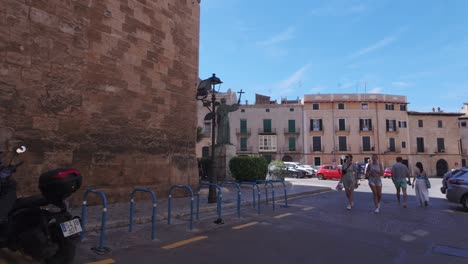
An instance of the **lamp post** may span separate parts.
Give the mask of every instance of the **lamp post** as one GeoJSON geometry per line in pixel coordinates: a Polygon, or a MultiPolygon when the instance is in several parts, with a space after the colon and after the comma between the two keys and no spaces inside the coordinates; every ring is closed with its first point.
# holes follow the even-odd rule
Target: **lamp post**
{"type": "MultiPolygon", "coordinates": [[[[209,78],[200,82],[197,89],[197,94],[196,99],[202,101],[204,107],[205,106],[208,110],[211,118],[212,129],[211,136],[211,154],[210,171],[211,171],[209,179],[210,183],[217,184],[217,177],[214,172],[215,143],[216,121],[216,105],[219,104],[216,100],[216,93],[215,86],[220,84],[223,82],[214,74],[209,78]],[[211,102],[208,97],[211,92],[211,102]]],[[[208,203],[216,203],[217,201],[216,186],[209,186],[208,203]]]]}

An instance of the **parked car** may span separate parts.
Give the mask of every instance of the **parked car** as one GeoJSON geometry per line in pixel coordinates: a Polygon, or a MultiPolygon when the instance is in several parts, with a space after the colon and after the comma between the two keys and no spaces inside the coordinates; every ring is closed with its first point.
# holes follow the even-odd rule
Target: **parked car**
{"type": "Polygon", "coordinates": [[[319,180],[332,179],[341,179],[342,174],[342,170],[337,166],[336,166],[329,164],[323,164],[325,165],[320,166],[319,170],[316,173],[317,177],[319,180]]]}
{"type": "Polygon", "coordinates": [[[286,165],[287,175],[290,177],[301,178],[308,177],[312,177],[312,172],[309,170],[305,168],[301,167],[301,165],[297,162],[284,162],[285,167],[286,165]]]}
{"type": "Polygon", "coordinates": [[[468,167],[465,167],[451,177],[448,182],[446,193],[446,197],[450,202],[457,203],[461,203],[466,210],[468,210],[468,167]]]}
{"type": "Polygon", "coordinates": [[[392,178],[393,174],[391,170],[391,167],[386,167],[388,168],[385,168],[383,176],[385,178],[392,178]]]}
{"type": "Polygon", "coordinates": [[[455,169],[453,170],[448,172],[444,174],[442,181],[442,188],[441,186],[440,191],[444,194],[446,194],[447,187],[448,181],[451,177],[460,171],[459,169],[455,169]]]}
{"type": "Polygon", "coordinates": [[[310,178],[311,177],[315,176],[316,175],[316,171],[312,166],[304,164],[299,164],[298,167],[298,169],[305,170],[307,172],[306,176],[310,178]]]}

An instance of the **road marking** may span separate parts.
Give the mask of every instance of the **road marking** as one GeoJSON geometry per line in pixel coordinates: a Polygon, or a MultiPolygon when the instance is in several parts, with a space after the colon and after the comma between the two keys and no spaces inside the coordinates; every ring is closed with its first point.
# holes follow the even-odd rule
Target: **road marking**
{"type": "MultiPolygon", "coordinates": [[[[288,203],[288,207],[308,207],[304,205],[289,204],[288,203]]],[[[285,205],[285,203],[280,203],[276,202],[276,204],[285,205]]]]}
{"type": "Polygon", "coordinates": [[[104,260],[93,262],[89,262],[85,264],[112,264],[116,262],[112,259],[104,259],[104,260]]]}
{"type": "Polygon", "coordinates": [[[207,236],[198,236],[193,238],[181,241],[168,245],[161,247],[164,249],[171,249],[188,244],[194,242],[202,240],[208,238],[207,236]]]}
{"type": "Polygon", "coordinates": [[[446,209],[448,210],[443,210],[443,211],[451,213],[464,214],[468,214],[468,212],[458,211],[452,210],[446,209]]]}
{"type": "Polygon", "coordinates": [[[314,207],[308,207],[304,208],[301,210],[306,211],[311,210],[316,208],[314,207]]]}
{"type": "Polygon", "coordinates": [[[279,218],[277,219],[282,218],[287,216],[294,215],[292,213],[287,213],[279,215],[278,215],[273,218],[279,218]]]}
{"type": "Polygon", "coordinates": [[[429,234],[430,233],[424,230],[414,230],[416,231],[412,232],[414,234],[423,237],[421,236],[425,236],[429,234]]]}
{"type": "Polygon", "coordinates": [[[250,223],[249,223],[237,226],[232,227],[232,229],[240,229],[251,226],[258,224],[258,222],[252,222],[250,223]]]}
{"type": "Polygon", "coordinates": [[[313,196],[329,192],[332,192],[332,190],[323,190],[325,191],[316,192],[318,193],[309,194],[298,196],[292,197],[288,197],[288,201],[294,199],[306,197],[311,196],[313,196]]]}

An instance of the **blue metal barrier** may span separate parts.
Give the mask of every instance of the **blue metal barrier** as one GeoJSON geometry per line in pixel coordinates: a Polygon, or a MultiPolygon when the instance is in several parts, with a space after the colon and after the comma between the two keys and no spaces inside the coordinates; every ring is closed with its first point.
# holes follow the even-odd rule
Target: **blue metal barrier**
{"type": "Polygon", "coordinates": [[[151,236],[152,240],[155,240],[156,236],[156,227],[155,223],[156,219],[156,215],[157,199],[155,194],[154,191],[144,188],[135,188],[131,194],[130,205],[129,227],[129,232],[132,232],[133,222],[134,196],[136,192],[141,192],[150,193],[151,195],[153,204],[152,205],[152,231],[151,236]]]}
{"type": "Polygon", "coordinates": [[[102,198],[103,204],[101,222],[101,232],[100,236],[99,247],[97,248],[91,248],[95,251],[99,253],[104,253],[109,251],[111,249],[104,247],[105,232],[105,228],[107,211],[107,199],[105,195],[102,191],[98,191],[93,189],[87,189],[87,191],[83,194],[82,211],[82,219],[81,217],[83,227],[82,228],[83,230],[81,234],[81,240],[85,239],[84,238],[86,219],[86,215],[87,197],[89,193],[92,193],[97,194],[102,198]]]}
{"type": "Polygon", "coordinates": [[[253,182],[240,182],[239,185],[252,185],[252,191],[253,196],[252,204],[254,209],[255,207],[256,202],[255,199],[255,188],[257,189],[258,201],[258,206],[257,210],[259,215],[260,213],[260,206],[261,193],[257,183],[253,182]]]}
{"type": "Polygon", "coordinates": [[[236,186],[238,191],[237,200],[237,210],[238,218],[242,217],[240,215],[241,193],[241,189],[239,184],[235,182],[227,181],[223,181],[218,184],[221,186],[224,184],[229,185],[234,185],[236,186]]]}
{"type": "Polygon", "coordinates": [[[288,208],[289,206],[288,207],[287,194],[286,185],[284,181],[285,180],[269,180],[272,182],[279,182],[283,184],[284,189],[285,205],[280,207],[288,208]]]}
{"type": "Polygon", "coordinates": [[[216,187],[218,191],[217,194],[217,205],[218,221],[222,221],[221,214],[221,210],[222,210],[221,206],[222,202],[222,190],[220,186],[216,184],[210,183],[201,182],[200,184],[199,182],[199,188],[197,194],[197,206],[196,219],[199,220],[199,215],[200,197],[200,187],[203,186],[212,186],[216,187]]]}
{"type": "Polygon", "coordinates": [[[267,184],[270,184],[272,188],[272,195],[273,211],[275,211],[275,193],[274,184],[269,180],[257,180],[256,183],[265,183],[265,188],[266,200],[266,204],[268,204],[268,193],[267,184]]]}
{"type": "Polygon", "coordinates": [[[171,212],[172,196],[172,192],[175,188],[179,188],[186,189],[190,192],[191,196],[190,213],[190,230],[194,229],[193,228],[193,206],[194,196],[193,191],[191,187],[187,185],[172,185],[169,191],[168,200],[168,224],[170,224],[171,216],[171,212]]]}

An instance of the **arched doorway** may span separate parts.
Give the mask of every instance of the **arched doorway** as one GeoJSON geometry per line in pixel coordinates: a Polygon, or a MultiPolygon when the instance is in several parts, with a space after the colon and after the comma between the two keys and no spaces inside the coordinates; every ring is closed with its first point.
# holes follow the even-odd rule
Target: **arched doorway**
{"type": "Polygon", "coordinates": [[[443,176],[448,170],[448,162],[443,159],[439,159],[436,164],[437,176],[443,176]]]}
{"type": "Polygon", "coordinates": [[[283,155],[282,161],[285,162],[292,162],[293,160],[291,156],[287,155],[285,155],[284,157],[283,155]]]}

